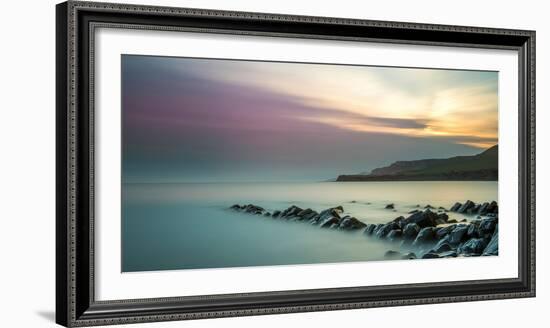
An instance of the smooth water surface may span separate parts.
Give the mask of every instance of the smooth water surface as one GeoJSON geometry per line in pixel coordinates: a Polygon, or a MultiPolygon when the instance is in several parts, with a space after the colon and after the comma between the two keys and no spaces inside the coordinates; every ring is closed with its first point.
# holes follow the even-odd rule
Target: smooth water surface
{"type": "MultiPolygon", "coordinates": [[[[261,206],[270,211],[283,210],[292,205],[319,211],[342,204],[346,213],[366,223],[385,223],[416,208],[428,205],[449,208],[457,201],[462,202],[469,199],[477,203],[497,200],[497,182],[439,182],[362,182],[340,183],[330,182],[308,183],[273,183],[123,184],[122,261],[123,272],[138,271],[236,267],[251,266],[326,263],[375,260],[383,260],[386,251],[399,246],[386,241],[382,241],[361,234],[322,229],[303,222],[293,222],[234,212],[226,209],[233,204],[253,204],[261,206]],[[385,209],[385,204],[395,203],[395,211],[385,209]]],[[[470,217],[454,213],[448,213],[451,218],[461,219],[470,217]]]]}

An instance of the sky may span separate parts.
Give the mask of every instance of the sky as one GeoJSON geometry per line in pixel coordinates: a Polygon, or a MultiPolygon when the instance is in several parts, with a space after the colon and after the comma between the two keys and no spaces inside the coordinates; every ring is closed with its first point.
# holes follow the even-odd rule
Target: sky
{"type": "Polygon", "coordinates": [[[497,72],[274,62],[129,55],[122,55],[122,118],[123,182],[223,182],[324,181],[342,174],[365,172],[398,161],[476,154],[498,143],[498,76],[497,72]]]}

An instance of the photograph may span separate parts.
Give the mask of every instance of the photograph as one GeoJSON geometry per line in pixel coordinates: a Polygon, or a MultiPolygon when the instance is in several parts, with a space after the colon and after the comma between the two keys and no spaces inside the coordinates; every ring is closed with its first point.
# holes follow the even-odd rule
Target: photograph
{"type": "Polygon", "coordinates": [[[499,255],[498,219],[499,135],[499,71],[444,69],[425,67],[398,67],[306,62],[290,62],[121,54],[121,264],[122,272],[321,264],[369,261],[420,260],[455,261],[459,258],[499,255]]]}

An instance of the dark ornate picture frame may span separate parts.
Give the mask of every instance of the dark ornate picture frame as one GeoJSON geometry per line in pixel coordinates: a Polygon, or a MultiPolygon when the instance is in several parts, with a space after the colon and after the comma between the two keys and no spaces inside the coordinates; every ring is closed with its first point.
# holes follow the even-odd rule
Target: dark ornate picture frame
{"type": "Polygon", "coordinates": [[[57,126],[56,157],[56,322],[65,326],[85,326],[190,319],[330,310],[527,297],[535,297],[535,31],[331,18],[206,10],[73,1],[57,4],[56,44],[56,122],[57,126]],[[519,110],[517,114],[519,119],[519,206],[518,210],[519,230],[518,277],[513,279],[497,279],[414,284],[285,291],[146,299],[130,299],[98,302],[94,296],[94,147],[93,50],[94,32],[96,27],[108,27],[254,35],[269,37],[283,37],[372,42],[514,50],[519,54],[519,110]]]}

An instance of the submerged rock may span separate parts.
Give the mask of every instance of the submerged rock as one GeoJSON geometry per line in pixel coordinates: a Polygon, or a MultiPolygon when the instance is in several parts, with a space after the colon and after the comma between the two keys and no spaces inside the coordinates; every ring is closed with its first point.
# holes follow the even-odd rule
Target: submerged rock
{"type": "Polygon", "coordinates": [[[391,204],[387,204],[385,207],[385,209],[394,209],[394,205],[392,202],[391,204]]]}
{"type": "Polygon", "coordinates": [[[496,226],[498,222],[498,218],[494,217],[489,217],[482,220],[481,221],[479,225],[479,230],[481,234],[492,234],[495,230],[496,226]]]}
{"type": "Polygon", "coordinates": [[[231,206],[230,209],[237,210],[241,210],[241,206],[237,204],[235,204],[231,206]]]}
{"type": "Polygon", "coordinates": [[[494,213],[492,214],[498,213],[498,205],[496,201],[492,201],[488,206],[486,210],[486,213],[494,213]]]}
{"type": "Polygon", "coordinates": [[[450,209],[451,212],[457,212],[462,206],[462,204],[458,202],[456,202],[450,209]]]}
{"type": "Polygon", "coordinates": [[[466,211],[475,206],[475,203],[470,200],[467,200],[457,211],[457,212],[462,213],[466,213],[466,211]]]}
{"type": "Polygon", "coordinates": [[[408,253],[402,256],[402,259],[417,259],[417,257],[415,253],[411,252],[409,253],[408,253]]]}
{"type": "Polygon", "coordinates": [[[479,229],[479,224],[477,224],[471,223],[468,228],[467,233],[468,238],[477,238],[481,236],[479,229]]]}
{"type": "Polygon", "coordinates": [[[398,224],[394,222],[391,222],[384,225],[376,231],[376,236],[379,238],[383,238],[387,236],[390,231],[394,230],[398,230],[399,228],[398,224]]]}
{"type": "Polygon", "coordinates": [[[265,211],[264,210],[262,207],[251,204],[250,204],[248,205],[247,205],[243,208],[242,208],[246,213],[257,214],[261,214],[265,211]]]}
{"type": "Polygon", "coordinates": [[[435,213],[428,209],[426,209],[426,210],[422,212],[418,212],[411,215],[403,221],[403,225],[405,226],[410,223],[414,223],[416,224],[421,228],[429,227],[433,227],[436,226],[436,222],[435,222],[438,216],[439,215],[435,213]]]}
{"type": "Polygon", "coordinates": [[[340,215],[343,211],[343,208],[340,206],[338,207],[326,209],[322,211],[317,215],[316,215],[308,221],[312,224],[318,224],[322,225],[328,219],[334,217],[338,219],[339,220],[340,219],[340,215]]]}
{"type": "Polygon", "coordinates": [[[391,221],[394,222],[399,226],[400,230],[401,229],[405,226],[404,225],[405,218],[402,216],[400,216],[391,221]]]}
{"type": "Polygon", "coordinates": [[[302,211],[302,210],[300,207],[293,205],[292,206],[283,211],[281,215],[279,215],[283,218],[290,218],[296,216],[298,213],[302,211]]]}
{"type": "Polygon", "coordinates": [[[374,230],[376,229],[377,225],[375,224],[367,224],[367,225],[363,233],[366,235],[372,235],[374,230]]]}
{"type": "Polygon", "coordinates": [[[449,243],[452,244],[458,244],[464,241],[467,237],[468,226],[466,225],[457,225],[449,234],[449,243]]]}
{"type": "Polygon", "coordinates": [[[482,253],[482,255],[487,256],[494,255],[498,255],[498,225],[497,225],[494,232],[492,237],[482,253]]]}
{"type": "Polygon", "coordinates": [[[391,230],[387,235],[387,239],[392,240],[390,241],[395,241],[401,238],[402,234],[402,230],[393,229],[395,230],[391,230]]]}
{"type": "Polygon", "coordinates": [[[346,216],[341,221],[339,225],[339,229],[346,230],[355,230],[360,229],[366,227],[366,224],[360,221],[354,217],[346,216]]]}
{"type": "Polygon", "coordinates": [[[413,243],[413,246],[420,246],[425,243],[433,241],[435,237],[434,228],[432,227],[426,227],[422,229],[421,229],[413,243]]]}
{"type": "Polygon", "coordinates": [[[449,234],[456,226],[457,225],[452,224],[444,227],[440,227],[436,229],[436,237],[437,239],[441,239],[449,234]]]}
{"type": "Polygon", "coordinates": [[[444,258],[457,257],[458,255],[456,251],[454,250],[450,250],[442,253],[437,254],[440,256],[438,257],[444,258]]]}
{"type": "Polygon", "coordinates": [[[487,213],[487,209],[489,205],[489,204],[490,203],[486,202],[481,205],[480,206],[478,210],[477,214],[481,215],[485,215],[487,213]]]}
{"type": "Polygon", "coordinates": [[[449,243],[445,242],[444,243],[438,244],[431,250],[435,253],[440,253],[449,251],[453,250],[452,246],[449,243]]]}
{"type": "Polygon", "coordinates": [[[327,228],[331,226],[333,224],[339,224],[340,220],[340,218],[333,216],[332,216],[320,221],[319,226],[322,228],[327,228]]]}
{"type": "Polygon", "coordinates": [[[413,240],[415,239],[418,234],[420,230],[420,227],[415,223],[410,223],[406,225],[403,230],[403,235],[404,239],[413,240]]]}
{"type": "Polygon", "coordinates": [[[402,254],[400,252],[392,250],[388,250],[384,255],[384,257],[394,259],[401,258],[402,256],[402,254]]]}
{"type": "Polygon", "coordinates": [[[422,259],[429,259],[440,258],[440,255],[436,253],[431,253],[429,252],[427,253],[422,256],[422,259]]]}
{"type": "Polygon", "coordinates": [[[475,254],[479,255],[483,252],[487,244],[487,240],[480,238],[472,238],[462,244],[458,247],[457,252],[460,254],[466,254],[470,255],[475,254]]]}

